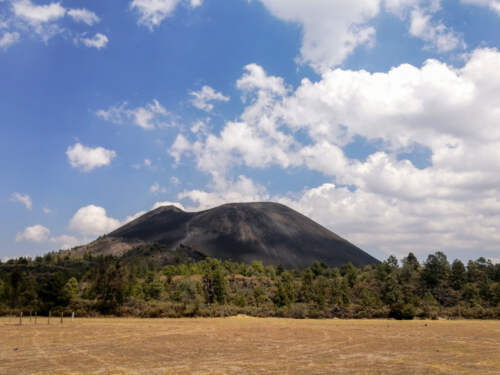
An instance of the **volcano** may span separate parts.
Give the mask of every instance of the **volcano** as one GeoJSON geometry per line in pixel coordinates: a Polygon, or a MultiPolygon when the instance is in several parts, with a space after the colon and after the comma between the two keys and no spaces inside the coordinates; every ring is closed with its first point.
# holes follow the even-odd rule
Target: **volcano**
{"type": "Polygon", "coordinates": [[[126,250],[133,247],[122,244],[152,243],[161,244],[163,248],[176,249],[180,248],[192,249],[205,256],[242,262],[262,261],[264,265],[281,265],[288,268],[300,268],[308,266],[315,261],[321,261],[331,266],[338,266],[350,262],[356,266],[379,263],[376,259],[346,240],[310,219],[285,205],[269,202],[258,203],[233,203],[198,212],[186,212],[174,206],[164,206],[151,211],[105,236],[104,240],[119,243],[126,250]]]}

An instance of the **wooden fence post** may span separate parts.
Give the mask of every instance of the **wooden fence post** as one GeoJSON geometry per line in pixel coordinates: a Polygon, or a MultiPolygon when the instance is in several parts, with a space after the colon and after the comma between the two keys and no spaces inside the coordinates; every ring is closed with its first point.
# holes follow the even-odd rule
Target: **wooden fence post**
{"type": "Polygon", "coordinates": [[[21,311],[19,319],[19,325],[22,325],[23,312],[21,311]]]}
{"type": "Polygon", "coordinates": [[[35,312],[34,323],[36,326],[37,322],[37,312],[35,312]]]}
{"type": "Polygon", "coordinates": [[[61,324],[63,324],[63,312],[61,312],[60,323],[61,324]]]}
{"type": "Polygon", "coordinates": [[[51,310],[49,310],[48,317],[48,325],[50,325],[51,310]]]}

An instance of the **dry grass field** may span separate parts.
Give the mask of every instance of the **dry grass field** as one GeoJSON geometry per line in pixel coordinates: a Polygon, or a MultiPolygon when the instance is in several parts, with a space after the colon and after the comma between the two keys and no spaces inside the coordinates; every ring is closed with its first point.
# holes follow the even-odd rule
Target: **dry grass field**
{"type": "Polygon", "coordinates": [[[25,317],[23,326],[17,325],[18,319],[0,318],[0,374],[260,374],[485,374],[500,374],[500,321],[402,321],[380,320],[310,320],[264,319],[245,317],[215,319],[120,319],[114,318],[65,320],[62,326],[55,317],[48,326],[46,318],[39,318],[36,326],[25,317]]]}

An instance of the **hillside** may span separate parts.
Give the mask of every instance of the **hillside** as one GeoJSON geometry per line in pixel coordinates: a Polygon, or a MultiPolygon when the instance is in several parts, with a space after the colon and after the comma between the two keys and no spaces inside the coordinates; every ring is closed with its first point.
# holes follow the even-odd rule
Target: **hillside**
{"type": "Polygon", "coordinates": [[[159,243],[171,249],[176,249],[181,246],[197,250],[207,256],[222,259],[230,259],[240,262],[262,261],[266,265],[282,265],[289,268],[306,267],[316,261],[321,261],[331,266],[338,266],[350,262],[356,266],[378,263],[376,259],[349,242],[303,215],[281,204],[266,202],[264,203],[239,203],[227,204],[200,212],[185,212],[174,206],[165,206],[149,212],[106,236],[105,241],[121,242],[120,249],[125,249],[127,243],[159,243]]]}

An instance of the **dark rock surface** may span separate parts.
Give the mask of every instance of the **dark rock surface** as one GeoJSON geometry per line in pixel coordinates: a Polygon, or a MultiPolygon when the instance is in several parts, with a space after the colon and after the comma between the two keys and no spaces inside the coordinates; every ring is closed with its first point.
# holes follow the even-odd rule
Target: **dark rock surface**
{"type": "Polygon", "coordinates": [[[245,262],[260,260],[266,265],[282,265],[286,267],[306,267],[316,260],[322,261],[331,266],[338,266],[351,261],[355,266],[378,263],[376,259],[344,239],[303,215],[282,204],[263,202],[261,203],[241,203],[227,204],[200,212],[185,212],[174,206],[165,206],[149,212],[109,234],[108,237],[129,241],[157,242],[173,248],[184,246],[195,249],[210,257],[245,262]]]}

